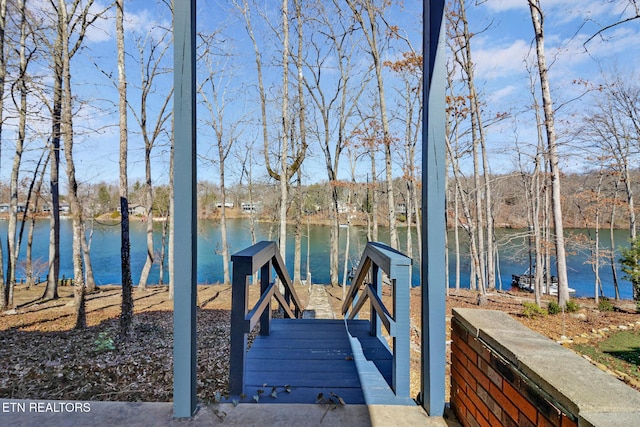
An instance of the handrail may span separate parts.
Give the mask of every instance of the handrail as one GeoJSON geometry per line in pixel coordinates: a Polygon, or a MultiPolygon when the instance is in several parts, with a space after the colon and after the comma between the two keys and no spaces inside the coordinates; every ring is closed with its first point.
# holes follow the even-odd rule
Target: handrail
{"type": "Polygon", "coordinates": [[[247,335],[260,321],[260,335],[269,335],[271,318],[271,302],[274,297],[282,308],[285,315],[290,318],[300,318],[302,313],[302,304],[294,288],[289,274],[275,242],[267,241],[261,241],[252,246],[232,255],[231,260],[233,264],[232,286],[231,331],[229,389],[231,395],[238,395],[243,394],[245,365],[245,359],[247,347],[247,335]],[[252,309],[249,310],[248,286],[250,282],[250,277],[260,270],[260,288],[261,296],[252,309]],[[271,279],[273,269],[284,288],[284,296],[280,291],[277,285],[271,279]],[[290,306],[293,301],[293,310],[290,306]]]}
{"type": "Polygon", "coordinates": [[[370,334],[377,336],[382,340],[381,326],[384,326],[388,333],[393,339],[393,352],[392,387],[397,397],[409,397],[410,389],[409,379],[410,363],[410,300],[411,270],[412,260],[400,252],[384,244],[375,242],[368,242],[361,259],[342,307],[342,313],[345,318],[354,319],[368,300],[370,304],[370,334]],[[392,305],[393,309],[391,314],[382,300],[382,276],[380,269],[386,274],[389,279],[393,291],[392,305]],[[370,283],[366,280],[371,272],[370,283]]]}

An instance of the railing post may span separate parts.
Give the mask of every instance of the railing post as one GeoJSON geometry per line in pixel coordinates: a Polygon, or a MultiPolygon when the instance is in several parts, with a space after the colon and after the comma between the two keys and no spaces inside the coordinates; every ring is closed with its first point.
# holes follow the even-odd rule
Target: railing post
{"type": "Polygon", "coordinates": [[[393,339],[393,369],[392,367],[393,386],[396,396],[401,397],[409,397],[410,393],[410,297],[411,275],[411,265],[404,265],[396,266],[395,277],[392,281],[393,303],[393,315],[395,322],[395,333],[393,339]]]}
{"type": "MultiPolygon", "coordinates": [[[[261,267],[260,276],[260,292],[262,296],[269,286],[271,282],[272,261],[270,261],[261,267]]],[[[271,305],[271,301],[269,301],[268,305],[264,312],[260,318],[260,335],[264,336],[268,336],[270,333],[270,325],[272,314],[271,305]]]]}
{"type": "Polygon", "coordinates": [[[243,394],[245,365],[247,345],[247,337],[245,329],[245,318],[247,313],[248,301],[247,283],[248,277],[252,274],[250,262],[238,260],[234,260],[233,264],[232,289],[231,323],[230,338],[230,360],[229,391],[231,395],[239,395],[243,394]]]}
{"type": "MultiPolygon", "coordinates": [[[[373,302],[370,302],[370,336],[376,336],[382,340],[381,320],[374,308],[373,302]]],[[[371,269],[372,275],[371,273],[372,280],[371,287],[375,294],[380,298],[382,297],[382,275],[380,269],[378,265],[372,262],[371,269]]]]}

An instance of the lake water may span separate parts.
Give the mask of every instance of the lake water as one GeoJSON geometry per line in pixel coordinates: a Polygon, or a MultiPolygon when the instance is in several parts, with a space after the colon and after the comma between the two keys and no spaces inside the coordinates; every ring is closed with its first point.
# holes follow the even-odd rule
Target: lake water
{"type": "MultiPolygon", "coordinates": [[[[91,246],[91,253],[95,279],[98,284],[120,283],[120,225],[105,225],[95,224],[91,246]]],[[[210,220],[199,222],[198,259],[198,279],[200,283],[214,283],[222,281],[222,257],[219,253],[220,247],[220,223],[210,220]]],[[[498,230],[500,275],[503,289],[510,289],[511,274],[522,274],[528,267],[528,240],[522,236],[524,230],[498,230]]],[[[310,270],[314,283],[329,283],[329,226],[313,225],[309,227],[310,250],[310,270]]],[[[568,248],[568,270],[570,286],[576,290],[578,296],[593,296],[595,280],[591,265],[587,264],[589,255],[576,244],[569,243],[568,248]]],[[[146,256],[146,223],[132,222],[130,227],[131,239],[131,259],[134,284],[138,281],[146,256]]],[[[249,221],[240,219],[228,220],[228,238],[231,254],[251,245],[249,221]]],[[[71,221],[65,218],[61,222],[61,275],[72,277],[71,250],[71,221]]],[[[33,258],[46,263],[48,257],[49,225],[48,220],[36,222],[34,237],[33,258]]],[[[354,262],[359,258],[366,243],[366,230],[362,227],[351,227],[350,258],[354,262]]],[[[277,228],[274,224],[258,223],[256,231],[258,240],[277,240],[277,228]]],[[[611,266],[607,264],[600,268],[601,279],[606,296],[613,297],[614,293],[611,266]]],[[[461,287],[469,287],[469,258],[463,255],[461,270],[461,287]]],[[[293,227],[289,232],[286,261],[291,274],[293,269],[293,227]]],[[[340,228],[340,284],[342,281],[346,228],[340,228]]],[[[621,280],[622,274],[617,265],[622,298],[632,298],[631,283],[621,280]]],[[[615,232],[616,247],[628,246],[628,235],[624,229],[615,232]]],[[[307,245],[306,226],[302,246],[302,275],[306,273],[307,245]]],[[[160,253],[160,242],[161,224],[155,224],[155,252],[160,253]]],[[[0,235],[6,249],[7,221],[0,221],[0,235]]],[[[450,287],[454,282],[454,252],[450,248],[450,287]]],[[[610,248],[609,231],[601,234],[601,248],[610,248]]],[[[149,283],[154,283],[158,281],[159,266],[154,264],[149,283]]],[[[419,266],[414,262],[413,277],[413,286],[419,285],[419,266]]],[[[401,250],[406,248],[406,228],[400,228],[401,250]]],[[[579,236],[588,236],[590,230],[569,230],[568,233],[579,236]]],[[[385,229],[381,229],[379,240],[383,242],[388,241],[385,229]]],[[[20,257],[24,258],[26,244],[23,243],[20,257]]],[[[417,253],[415,236],[413,251],[417,253]]],[[[165,282],[169,274],[165,272],[165,282]]],[[[453,241],[450,232],[451,246],[453,241]]]]}

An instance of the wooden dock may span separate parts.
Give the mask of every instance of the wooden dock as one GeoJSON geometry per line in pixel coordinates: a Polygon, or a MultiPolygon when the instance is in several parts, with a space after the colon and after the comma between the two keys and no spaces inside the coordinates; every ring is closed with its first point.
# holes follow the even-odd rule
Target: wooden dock
{"type": "Polygon", "coordinates": [[[262,403],[325,403],[407,405],[416,405],[412,399],[396,397],[389,385],[391,381],[393,357],[388,347],[378,338],[369,334],[369,320],[351,320],[347,322],[349,333],[344,320],[316,319],[272,319],[270,336],[258,336],[249,349],[246,360],[245,397],[243,401],[258,401],[262,403]]]}

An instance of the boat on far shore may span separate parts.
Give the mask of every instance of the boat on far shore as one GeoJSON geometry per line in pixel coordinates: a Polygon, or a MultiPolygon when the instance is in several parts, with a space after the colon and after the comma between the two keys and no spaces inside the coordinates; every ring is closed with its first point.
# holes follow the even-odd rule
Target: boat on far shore
{"type": "MultiPolygon", "coordinates": [[[[521,275],[512,275],[512,279],[511,286],[530,292],[534,292],[535,278],[535,266],[530,269],[528,269],[521,275]]],[[[551,284],[546,283],[543,287],[543,294],[558,296],[558,277],[552,275],[550,278],[551,284]]],[[[572,288],[568,289],[570,295],[576,294],[576,290],[572,288]]],[[[546,274],[543,274],[543,277],[546,281],[546,274]]]]}

